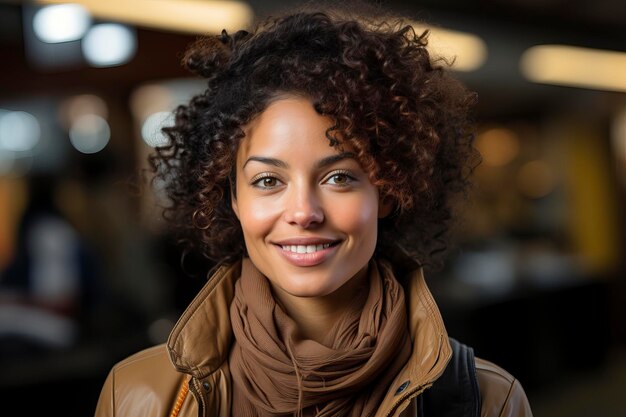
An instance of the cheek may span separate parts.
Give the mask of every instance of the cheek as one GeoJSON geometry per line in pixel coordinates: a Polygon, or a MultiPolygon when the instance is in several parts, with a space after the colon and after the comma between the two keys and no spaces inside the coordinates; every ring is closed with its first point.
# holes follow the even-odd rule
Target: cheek
{"type": "Polygon", "coordinates": [[[244,234],[249,238],[257,238],[269,232],[275,222],[276,217],[279,215],[280,211],[276,204],[266,200],[250,200],[244,199],[239,202],[240,221],[244,234]]]}
{"type": "Polygon", "coordinates": [[[340,204],[334,209],[333,222],[347,233],[351,233],[365,237],[372,235],[376,236],[377,224],[377,214],[378,208],[376,199],[369,196],[355,196],[355,198],[348,199],[340,204]]]}

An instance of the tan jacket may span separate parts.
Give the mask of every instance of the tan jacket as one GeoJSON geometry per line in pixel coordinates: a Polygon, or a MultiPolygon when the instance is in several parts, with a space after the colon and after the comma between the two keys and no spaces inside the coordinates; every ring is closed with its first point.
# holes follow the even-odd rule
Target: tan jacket
{"type": "MultiPolygon", "coordinates": [[[[167,343],[147,349],[129,357],[114,366],[105,381],[95,413],[95,417],[210,417],[217,416],[230,417],[231,399],[231,378],[227,361],[233,337],[230,322],[229,309],[234,293],[234,284],[240,273],[240,263],[230,267],[221,267],[199,293],[182,315],[171,333],[167,343]]],[[[413,351],[407,363],[392,383],[375,417],[407,416],[417,416],[416,397],[431,385],[442,373],[451,356],[451,347],[441,316],[432,296],[426,285],[422,272],[418,269],[402,280],[408,302],[409,324],[412,331],[413,351]]],[[[487,361],[476,359],[476,367],[481,396],[483,417],[532,416],[526,396],[519,382],[504,370],[487,361]]]]}

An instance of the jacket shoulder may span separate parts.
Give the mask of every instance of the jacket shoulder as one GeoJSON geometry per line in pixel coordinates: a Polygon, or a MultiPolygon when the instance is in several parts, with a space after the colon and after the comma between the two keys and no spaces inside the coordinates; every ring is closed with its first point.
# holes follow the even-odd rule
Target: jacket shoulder
{"type": "Polygon", "coordinates": [[[126,368],[141,367],[146,364],[157,365],[166,365],[170,368],[174,369],[170,362],[165,344],[161,344],[140,351],[131,355],[115,364],[111,370],[120,371],[126,368]]]}
{"type": "Polygon", "coordinates": [[[520,382],[504,369],[493,363],[480,358],[475,358],[476,371],[481,398],[481,417],[532,417],[532,413],[528,400],[520,382]]]}
{"type": "Polygon", "coordinates": [[[113,366],[103,385],[96,409],[95,417],[154,416],[168,416],[185,378],[184,374],[177,372],[170,361],[165,345],[162,344],[143,350],[124,359],[113,366]]]}

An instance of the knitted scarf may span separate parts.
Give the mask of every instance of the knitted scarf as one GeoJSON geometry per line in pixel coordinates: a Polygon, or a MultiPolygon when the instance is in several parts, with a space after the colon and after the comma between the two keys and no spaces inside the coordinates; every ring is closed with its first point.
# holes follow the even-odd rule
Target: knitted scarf
{"type": "Polygon", "coordinates": [[[368,268],[369,292],[359,302],[357,297],[345,301],[354,305],[337,323],[322,343],[297,338],[297,325],[274,300],[268,280],[257,270],[248,258],[242,263],[242,274],[237,283],[230,313],[235,340],[229,357],[233,383],[233,396],[232,415],[236,417],[271,416],[370,416],[374,415],[389,386],[410,355],[411,345],[408,329],[403,288],[395,279],[390,267],[382,262],[371,261],[368,268]]]}

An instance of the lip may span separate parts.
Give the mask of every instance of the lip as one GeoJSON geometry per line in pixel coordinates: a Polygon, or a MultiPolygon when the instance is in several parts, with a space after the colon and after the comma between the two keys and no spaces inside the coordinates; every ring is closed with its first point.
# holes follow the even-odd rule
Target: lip
{"type": "Polygon", "coordinates": [[[320,237],[297,237],[275,241],[271,242],[277,245],[306,245],[329,244],[333,244],[339,242],[340,239],[335,239],[320,237]]]}
{"type": "Polygon", "coordinates": [[[283,258],[294,266],[303,267],[309,267],[318,265],[324,262],[336,252],[339,245],[334,243],[338,243],[340,240],[317,238],[294,238],[275,242],[274,246],[283,258]],[[314,245],[325,244],[326,242],[332,245],[316,252],[308,253],[297,253],[282,249],[282,245],[314,245]]]}

